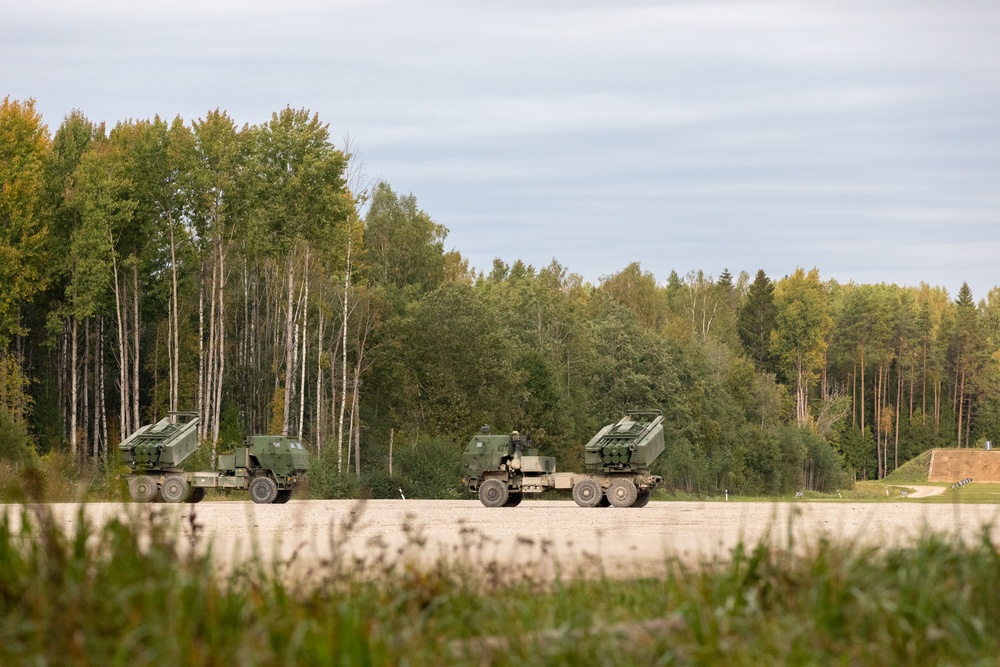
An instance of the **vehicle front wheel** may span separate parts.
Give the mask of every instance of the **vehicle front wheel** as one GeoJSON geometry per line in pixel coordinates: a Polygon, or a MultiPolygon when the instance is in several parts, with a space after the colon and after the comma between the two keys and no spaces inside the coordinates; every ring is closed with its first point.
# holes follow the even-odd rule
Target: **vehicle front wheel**
{"type": "Polygon", "coordinates": [[[498,479],[488,479],[481,484],[478,491],[479,497],[483,505],[487,507],[503,507],[508,500],[509,496],[508,488],[504,482],[498,479]]]}
{"type": "Polygon", "coordinates": [[[257,477],[252,480],[249,485],[250,496],[254,503],[261,504],[270,504],[274,502],[277,496],[278,491],[276,483],[270,477],[257,477]]]}

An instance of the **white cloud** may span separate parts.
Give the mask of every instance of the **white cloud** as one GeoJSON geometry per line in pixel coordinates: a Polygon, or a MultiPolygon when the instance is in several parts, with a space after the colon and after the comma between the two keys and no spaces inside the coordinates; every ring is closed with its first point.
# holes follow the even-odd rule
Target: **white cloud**
{"type": "Polygon", "coordinates": [[[654,272],[764,268],[778,276],[804,264],[840,278],[945,282],[953,292],[966,279],[979,294],[998,281],[995,266],[1000,225],[1000,45],[1000,6],[993,0],[946,3],[894,0],[786,2],[332,2],[321,0],[182,1],[145,6],[122,0],[42,1],[6,7],[0,34],[0,94],[34,98],[51,126],[74,108],[108,122],[155,115],[195,118],[219,106],[240,122],[261,122],[286,105],[310,108],[331,124],[332,137],[354,136],[371,172],[416,195],[423,207],[451,229],[450,241],[482,267],[497,255],[545,264],[553,257],[593,280],[639,258],[654,272]]]}

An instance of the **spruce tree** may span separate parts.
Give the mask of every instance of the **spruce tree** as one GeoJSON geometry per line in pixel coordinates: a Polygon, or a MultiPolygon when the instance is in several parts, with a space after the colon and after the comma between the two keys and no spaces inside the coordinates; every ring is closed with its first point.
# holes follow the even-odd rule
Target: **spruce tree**
{"type": "Polygon", "coordinates": [[[727,291],[732,290],[734,286],[733,282],[732,275],[726,267],[724,269],[717,282],[719,286],[726,288],[727,291]]]}
{"type": "Polygon", "coordinates": [[[773,359],[770,349],[770,336],[775,327],[774,285],[761,268],[757,273],[754,281],[749,287],[745,301],[738,314],[737,327],[740,340],[748,356],[753,359],[758,369],[773,372],[773,359]]]}

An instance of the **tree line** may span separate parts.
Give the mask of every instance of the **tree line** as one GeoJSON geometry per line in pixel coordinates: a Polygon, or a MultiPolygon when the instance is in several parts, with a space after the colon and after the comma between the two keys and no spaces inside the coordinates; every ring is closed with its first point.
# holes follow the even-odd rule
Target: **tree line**
{"type": "Polygon", "coordinates": [[[667,417],[667,451],[656,464],[673,489],[696,493],[774,494],[802,488],[829,490],[860,479],[878,479],[928,447],[973,446],[1000,437],[1000,289],[977,302],[965,284],[954,299],[942,287],[841,284],[802,268],[785,277],[671,272],[664,282],[635,263],[593,285],[556,262],[542,268],[497,259],[487,271],[475,271],[457,250],[445,251],[446,228],[388,183],[366,181],[346,140],[337,148],[317,114],[286,107],[261,124],[238,126],[226,112],[215,109],[196,121],[130,120],[109,128],[74,111],[51,133],[31,102],[5,99],[0,110],[0,429],[0,454],[13,433],[30,435],[32,449],[63,453],[81,467],[101,461],[132,431],[175,410],[197,410],[210,457],[255,432],[301,436],[316,457],[315,492],[329,496],[367,486],[375,495],[454,495],[460,447],[481,424],[521,431],[564,469],[582,469],[582,443],[628,408],[659,407],[667,417]]]}

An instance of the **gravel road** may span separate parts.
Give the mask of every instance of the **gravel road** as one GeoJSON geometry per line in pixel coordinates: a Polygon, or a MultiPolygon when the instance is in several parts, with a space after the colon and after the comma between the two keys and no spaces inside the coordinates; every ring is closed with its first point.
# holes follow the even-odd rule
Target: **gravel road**
{"type": "MultiPolygon", "coordinates": [[[[148,521],[152,511],[178,523],[184,537],[191,538],[193,521],[201,535],[200,546],[212,541],[215,557],[227,566],[257,555],[265,560],[294,558],[307,569],[335,554],[368,560],[408,558],[430,562],[442,557],[463,558],[474,563],[523,563],[532,567],[594,570],[601,566],[609,575],[655,574],[672,554],[692,563],[726,555],[742,539],[752,544],[769,535],[775,545],[787,545],[790,535],[798,548],[815,544],[819,535],[877,545],[904,545],[911,542],[924,530],[956,534],[966,539],[976,539],[983,524],[995,525],[1000,517],[1000,505],[966,505],[899,503],[800,502],[786,503],[740,502],[651,502],[645,509],[579,508],[571,501],[524,501],[518,508],[485,508],[476,500],[448,501],[406,500],[340,501],[294,500],[284,505],[261,505],[238,501],[203,502],[197,505],[93,503],[84,506],[87,519],[98,524],[116,516],[148,521]]],[[[50,505],[61,524],[71,529],[77,521],[78,506],[70,504],[50,505]]],[[[1000,531],[994,531],[994,538],[1000,542],[1000,531]]]]}

